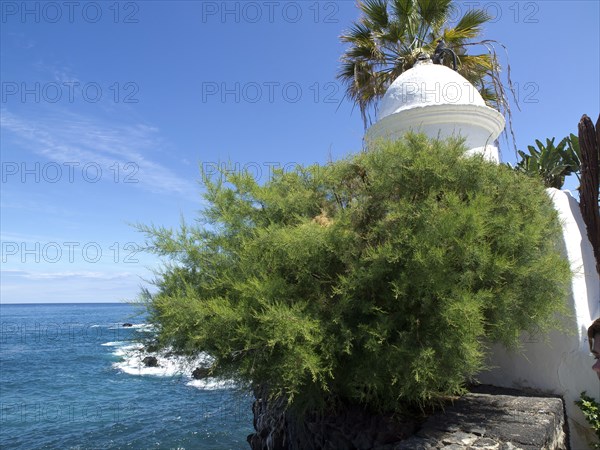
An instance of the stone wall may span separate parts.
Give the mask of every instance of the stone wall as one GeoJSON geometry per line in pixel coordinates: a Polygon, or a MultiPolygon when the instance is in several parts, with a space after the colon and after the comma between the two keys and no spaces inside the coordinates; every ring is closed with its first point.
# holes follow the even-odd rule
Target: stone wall
{"type": "Polygon", "coordinates": [[[514,449],[533,450],[545,449],[550,450],[567,449],[567,432],[565,424],[563,401],[559,398],[534,397],[519,395],[515,395],[493,393],[470,393],[457,401],[443,413],[430,417],[415,435],[395,446],[394,450],[431,450],[435,449],[456,450],[510,450],[514,449]]]}
{"type": "Polygon", "coordinates": [[[512,450],[516,449],[531,450],[568,450],[568,437],[564,417],[564,405],[560,398],[534,397],[514,390],[480,389],[457,400],[443,411],[431,416],[422,424],[412,421],[397,422],[390,417],[371,414],[357,407],[345,408],[338,414],[308,415],[301,421],[284,411],[283,402],[269,406],[263,399],[257,399],[253,406],[255,433],[247,437],[252,450],[294,450],[319,449],[342,450],[348,449],[401,450],[431,450],[435,449],[456,450],[512,450]]]}

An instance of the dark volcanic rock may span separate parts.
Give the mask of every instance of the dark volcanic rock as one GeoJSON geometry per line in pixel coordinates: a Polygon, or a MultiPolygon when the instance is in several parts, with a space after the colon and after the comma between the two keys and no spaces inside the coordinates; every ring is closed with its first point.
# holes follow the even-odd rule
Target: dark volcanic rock
{"type": "Polygon", "coordinates": [[[341,450],[393,449],[392,445],[410,436],[416,431],[418,424],[417,420],[400,420],[389,415],[375,414],[357,405],[347,405],[321,413],[307,413],[300,419],[291,411],[285,409],[285,401],[281,399],[274,403],[268,404],[260,395],[253,405],[255,433],[248,436],[247,440],[253,450],[303,450],[308,449],[341,450]]]}
{"type": "Polygon", "coordinates": [[[147,367],[156,367],[160,366],[158,364],[157,358],[153,356],[147,356],[143,358],[142,363],[147,367]]]}
{"type": "Polygon", "coordinates": [[[127,323],[125,323],[121,326],[126,327],[131,327],[134,325],[131,323],[125,322],[127,323]]]}
{"type": "Polygon", "coordinates": [[[197,380],[205,378],[209,376],[210,374],[210,369],[201,367],[196,367],[192,373],[192,377],[197,380]]]}

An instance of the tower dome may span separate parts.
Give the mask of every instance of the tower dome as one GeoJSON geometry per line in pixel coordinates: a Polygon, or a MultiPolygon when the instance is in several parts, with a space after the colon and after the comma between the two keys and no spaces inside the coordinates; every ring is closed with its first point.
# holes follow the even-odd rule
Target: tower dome
{"type": "Polygon", "coordinates": [[[366,137],[367,144],[377,138],[398,139],[409,130],[422,132],[431,137],[444,139],[453,136],[460,136],[464,138],[469,154],[483,154],[488,160],[499,161],[498,150],[494,143],[504,128],[505,124],[504,117],[497,111],[487,106],[476,88],[457,72],[443,65],[435,64],[427,59],[418,61],[416,65],[399,76],[389,87],[382,100],[377,121],[368,131],[366,137]]]}

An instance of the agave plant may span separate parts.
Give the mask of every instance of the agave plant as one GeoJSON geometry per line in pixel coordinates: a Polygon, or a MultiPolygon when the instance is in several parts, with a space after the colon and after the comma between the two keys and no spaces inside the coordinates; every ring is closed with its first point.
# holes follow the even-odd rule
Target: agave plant
{"type": "MultiPolygon", "coordinates": [[[[496,41],[488,40],[476,41],[482,31],[482,25],[491,18],[484,10],[468,10],[452,28],[448,24],[457,9],[451,0],[359,0],[358,5],[363,15],[339,39],[350,45],[341,58],[342,64],[337,76],[346,86],[346,96],[358,106],[366,129],[371,120],[371,113],[377,111],[377,103],[382,98],[390,84],[403,72],[411,68],[422,52],[432,55],[441,41],[457,55],[458,71],[477,88],[486,102],[510,117],[510,111],[499,73],[499,65],[494,47],[496,41]],[[467,55],[467,46],[482,45],[488,50],[485,54],[467,55]]],[[[453,62],[446,58],[445,64],[449,65],[453,62]]]]}
{"type": "Polygon", "coordinates": [[[517,150],[521,158],[515,167],[516,170],[532,176],[538,176],[542,178],[545,186],[560,189],[564,185],[565,177],[575,173],[579,179],[580,161],[579,145],[577,136],[572,134],[560,141],[558,145],[554,144],[555,138],[547,139],[545,145],[539,140],[535,141],[537,148],[533,146],[528,146],[529,155],[521,150],[517,150]]]}

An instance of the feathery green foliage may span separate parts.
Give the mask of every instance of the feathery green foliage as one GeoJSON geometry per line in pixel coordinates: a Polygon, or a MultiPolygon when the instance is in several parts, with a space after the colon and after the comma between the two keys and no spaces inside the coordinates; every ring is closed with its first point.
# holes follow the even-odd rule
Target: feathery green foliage
{"type": "Polygon", "coordinates": [[[560,228],[556,213],[539,181],[477,157],[465,158],[461,141],[430,141],[423,135],[409,135],[401,142],[383,143],[371,150],[325,166],[299,167],[291,173],[277,172],[272,180],[261,186],[248,174],[227,174],[226,182],[207,180],[205,223],[174,230],[141,226],[151,239],[150,250],[171,259],[155,280],[159,291],[147,299],[153,322],[158,326],[160,343],[186,353],[208,351],[215,359],[214,372],[268,388],[272,396],[283,396],[295,405],[318,406],[337,398],[361,403],[376,409],[400,412],[407,405],[425,406],[461,392],[466,381],[482,368],[487,346],[493,341],[516,347],[520,330],[543,331],[553,324],[553,314],[564,306],[565,288],[571,271],[556,247],[560,228]]]}

